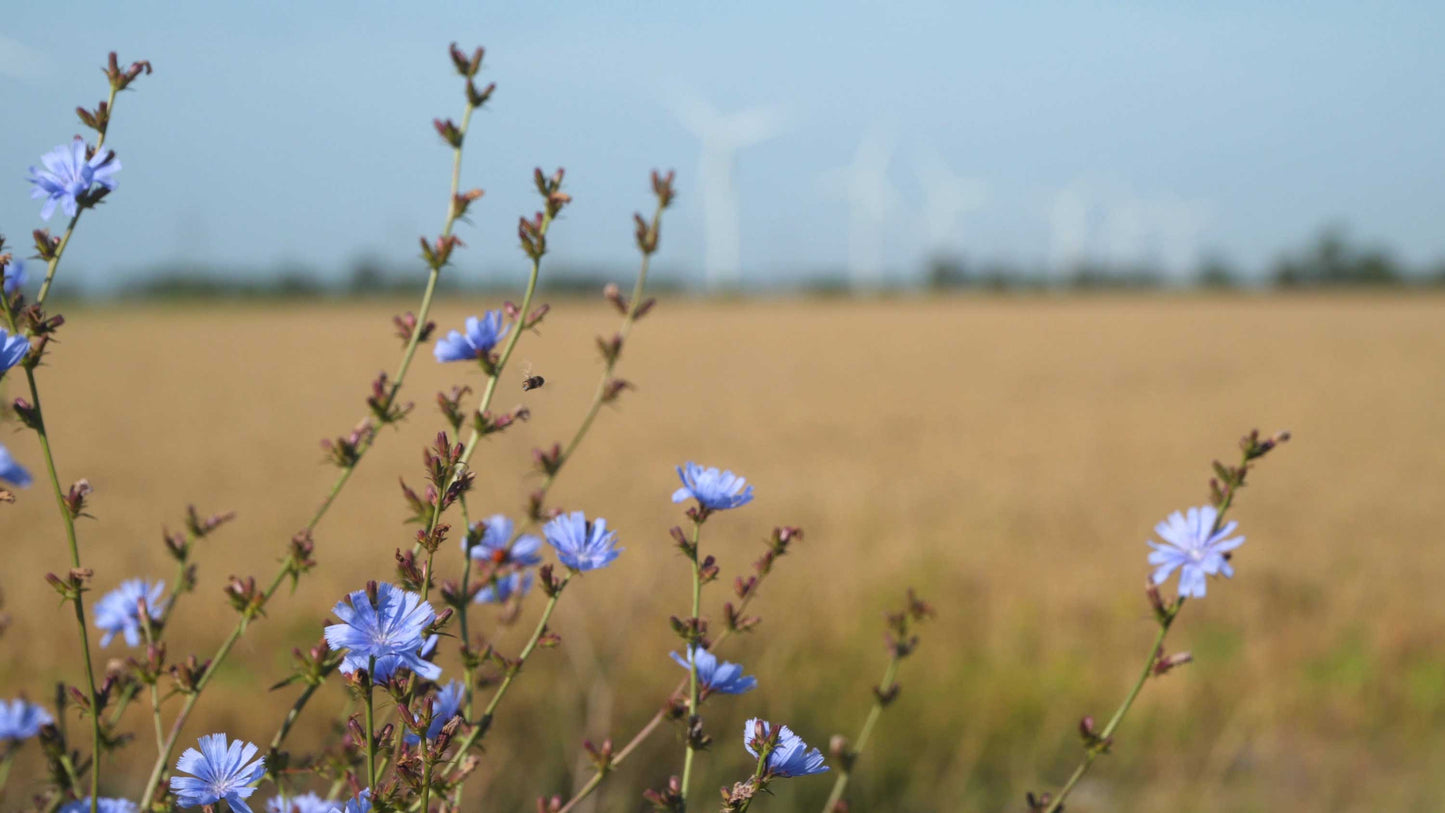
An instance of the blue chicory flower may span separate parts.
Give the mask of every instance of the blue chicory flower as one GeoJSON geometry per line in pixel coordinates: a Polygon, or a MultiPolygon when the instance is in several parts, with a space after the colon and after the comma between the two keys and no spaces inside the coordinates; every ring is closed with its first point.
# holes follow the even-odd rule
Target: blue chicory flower
{"type": "Polygon", "coordinates": [[[328,813],[369,813],[372,808],[370,801],[370,789],[363,789],[358,796],[348,800],[343,804],[333,806],[328,813]]]}
{"type": "Polygon", "coordinates": [[[276,797],[269,800],[267,804],[268,813],[330,813],[337,807],[336,803],[325,799],[312,792],[286,797],[276,797]]]}
{"type": "Polygon", "coordinates": [[[447,362],[477,359],[490,352],[509,332],[510,326],[503,323],[503,315],[498,309],[485,312],[480,320],[477,316],[468,317],[465,323],[465,334],[453,330],[445,337],[438,340],[434,348],[434,355],[439,362],[447,362]]]}
{"type": "Polygon", "coordinates": [[[21,290],[28,280],[24,261],[13,257],[3,268],[3,294],[8,297],[21,290]]]}
{"type": "Polygon", "coordinates": [[[37,734],[42,726],[52,723],[53,719],[44,707],[20,698],[7,701],[0,700],[0,741],[19,741],[31,738],[37,734]]]}
{"type": "Polygon", "coordinates": [[[672,659],[685,669],[691,670],[695,662],[699,684],[706,692],[725,694],[741,694],[756,688],[757,682],[756,677],[743,675],[743,665],[720,660],[705,648],[694,646],[688,649],[689,657],[685,658],[677,653],[670,653],[672,659]]]}
{"type": "MultiPolygon", "coordinates": [[[[467,549],[468,540],[464,537],[460,543],[473,559],[489,560],[495,564],[514,564],[526,567],[538,565],[542,560],[540,554],[541,540],[534,535],[524,534],[512,544],[513,521],[504,515],[496,514],[482,522],[483,532],[479,542],[467,549]]],[[[475,532],[477,523],[472,526],[475,532]]]]}
{"type": "Polygon", "coordinates": [[[31,166],[29,180],[34,186],[31,191],[32,199],[45,199],[41,212],[42,218],[48,220],[60,204],[68,216],[75,216],[79,206],[78,198],[85,195],[97,184],[112,191],[117,187],[113,175],[121,169],[121,164],[112,150],[97,151],[90,159],[86,158],[87,147],[84,140],[78,136],[67,145],[58,146],[41,157],[44,168],[31,166]]]}
{"type": "Polygon", "coordinates": [[[30,348],[29,340],[25,337],[20,335],[12,335],[3,328],[0,328],[0,375],[17,365],[26,357],[30,348]]]}
{"type": "Polygon", "coordinates": [[[340,668],[347,675],[359,669],[374,669],[372,680],[378,682],[387,680],[400,668],[408,668],[423,679],[436,680],[441,674],[440,667],[421,658],[418,653],[424,647],[423,632],[435,617],[434,609],[417,594],[383,582],[377,586],[377,606],[373,607],[365,591],[355,591],[333,608],[342,623],[326,626],[324,633],[328,644],[333,651],[347,650],[340,668]]]}
{"type": "Polygon", "coordinates": [[[683,484],[672,496],[672,501],[676,503],[695,498],[701,506],[708,510],[721,510],[739,507],[751,502],[753,498],[753,488],[742,478],[729,471],[721,471],[716,468],[705,468],[691,461],[676,469],[683,484]]]}
{"type": "Polygon", "coordinates": [[[223,799],[235,813],[253,813],[245,800],[257,789],[251,784],[260,780],[265,774],[264,757],[253,759],[259,750],[257,745],[240,740],[230,741],[223,732],[199,737],[200,750],[188,748],[177,761],[176,770],[191,775],[171,777],[170,786],[180,807],[197,807],[215,804],[223,799]]]}
{"type": "Polygon", "coordinates": [[[1204,597],[1206,593],[1206,576],[1221,575],[1232,577],[1233,571],[1224,554],[1242,545],[1245,540],[1243,536],[1230,538],[1239,523],[1231,521],[1215,532],[1214,527],[1218,518],[1217,510],[1211,506],[1188,509],[1187,514],[1175,512],[1156,526],[1155,531],[1165,544],[1147,542],[1154,550],[1148,556],[1149,564],[1156,566],[1152,578],[1155,585],[1164,583],[1176,568],[1180,569],[1179,592],[1180,597],[1204,597]]]}
{"type": "Polygon", "coordinates": [[[122,582],[119,586],[102,597],[94,606],[95,626],[105,633],[100,642],[101,647],[107,647],[116,634],[123,634],[127,644],[132,647],[140,646],[142,639],[141,619],[138,602],[144,600],[149,618],[158,622],[163,616],[166,603],[164,581],[148,582],[142,579],[130,579],[122,582]]]}
{"type": "Polygon", "coordinates": [[[579,511],[557,516],[544,527],[545,540],[557,551],[559,560],[573,571],[581,572],[602,568],[614,561],[623,549],[615,548],[617,533],[606,529],[606,519],[598,518],[590,523],[586,521],[584,512],[579,511]]]}
{"type": "MultiPolygon", "coordinates": [[[[136,804],[125,799],[113,798],[99,798],[97,804],[98,813],[135,813],[139,810],[136,804]]],[[[91,796],[80,800],[76,800],[63,804],[59,809],[59,813],[89,813],[91,808],[91,796]]]]}
{"type": "Polygon", "coordinates": [[[499,577],[478,591],[473,603],[483,604],[488,603],[505,603],[514,595],[525,595],[530,589],[533,583],[533,577],[530,573],[514,572],[507,575],[499,577]]]}
{"type": "MultiPolygon", "coordinates": [[[[817,748],[810,749],[806,743],[786,726],[779,727],[777,742],[766,758],[766,770],[770,775],[778,777],[796,777],[826,772],[830,770],[824,763],[824,757],[817,748]]],[[[744,732],[744,745],[749,754],[757,759],[758,749],[772,733],[773,728],[771,723],[754,718],[746,722],[744,732]],[[756,736],[759,724],[762,731],[761,741],[756,736]]]]}
{"type": "Polygon", "coordinates": [[[0,444],[0,479],[11,484],[21,488],[28,487],[32,481],[30,473],[14,459],[10,452],[4,446],[0,444]]]}
{"type": "MultiPolygon", "coordinates": [[[[426,738],[430,741],[435,739],[445,725],[458,714],[464,699],[464,684],[459,681],[453,680],[439,690],[434,700],[432,720],[426,733],[426,738]]],[[[413,745],[419,743],[419,739],[414,733],[406,733],[405,742],[413,745]]]]}

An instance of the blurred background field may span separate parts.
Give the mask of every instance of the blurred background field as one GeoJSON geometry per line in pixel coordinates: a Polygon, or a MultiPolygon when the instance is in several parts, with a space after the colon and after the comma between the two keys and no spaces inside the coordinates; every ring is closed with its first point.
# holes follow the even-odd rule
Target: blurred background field
{"type": "MultiPolygon", "coordinates": [[[[747,770],[736,733],[753,713],[785,719],[814,744],[857,729],[884,664],[880,614],[913,585],[939,608],[849,792],[856,810],[1020,810],[1024,791],[1058,786],[1077,757],[1076,719],[1113,710],[1152,636],[1143,595],[1145,540],[1168,511],[1205,502],[1210,459],[1234,460],[1237,436],[1252,427],[1293,430],[1295,441],[1262,463],[1237,504],[1246,543],[1235,559],[1238,575],[1187,607],[1170,644],[1195,652],[1197,663],[1150,685],[1118,741],[1068,806],[1071,811],[1437,810],[1445,806],[1445,650],[1439,493],[1445,481],[1444,297],[1388,294],[1038,296],[703,301],[670,296],[639,327],[620,372],[639,387],[606,413],[554,491],[555,503],[608,517],[627,550],[614,568],[585,576],[558,609],[562,647],[538,654],[503,708],[482,765],[490,809],[527,809],[538,794],[565,793],[582,779],[581,739],[631,736],[679,678],[666,617],[686,610],[687,568],[668,543],[675,464],[691,459],[740,471],[758,486],[755,504],[709,522],[705,543],[730,577],[748,567],[773,524],[800,524],[808,535],[755,604],[764,624],[726,649],[758,675],[762,691],[710,705],[717,744],[703,762],[702,787],[715,787],[747,770]]],[[[42,383],[63,479],[90,478],[96,521],[81,524],[84,558],[102,592],[128,576],[171,577],[160,529],[178,525],[186,505],[239,512],[238,520],[204,544],[198,594],[185,597],[169,639],[173,658],[211,653],[235,617],[220,591],[228,574],[268,576],[291,533],[304,524],[334,478],[317,444],[361,418],[368,379],[395,362],[388,317],[412,301],[359,303],[134,305],[75,308],[42,383]]],[[[392,572],[392,552],[412,539],[395,477],[421,481],[418,449],[442,425],[431,396],[469,373],[421,358],[406,389],[418,409],[399,431],[385,433],[317,534],[319,569],[274,603],[237,649],[182,740],[214,730],[265,742],[294,692],[259,690],[287,674],[290,647],[314,642],[331,606],[349,589],[392,572]]],[[[533,448],[571,435],[600,370],[591,336],[614,329],[615,316],[597,300],[560,299],[539,336],[527,336],[517,352],[548,384],[524,396],[512,370],[497,403],[527,402],[534,418],[479,451],[473,514],[520,513],[533,448]]],[[[4,511],[5,562],[0,581],[14,623],[0,640],[0,688],[40,696],[79,671],[55,596],[40,576],[67,564],[54,506],[39,486],[4,511]]],[[[679,770],[677,733],[665,730],[606,784],[594,810],[639,810],[638,790],[679,770]]],[[[111,792],[136,794],[153,752],[143,709],[134,709],[129,781],[111,774],[111,792]]],[[[333,684],[308,711],[294,745],[320,744],[343,701],[333,684]]],[[[817,809],[830,783],[803,779],[786,785],[768,809],[817,809]]],[[[433,314],[444,328],[497,301],[456,299],[433,314]]],[[[480,627],[513,652],[538,608],[532,600],[519,628],[480,627]]],[[[6,425],[6,445],[37,469],[35,439],[6,425]]],[[[13,802],[40,779],[23,760],[7,791],[13,802]]],[[[444,576],[459,573],[461,555],[449,547],[444,576]]],[[[725,589],[713,589],[706,612],[716,618],[725,589]]]]}

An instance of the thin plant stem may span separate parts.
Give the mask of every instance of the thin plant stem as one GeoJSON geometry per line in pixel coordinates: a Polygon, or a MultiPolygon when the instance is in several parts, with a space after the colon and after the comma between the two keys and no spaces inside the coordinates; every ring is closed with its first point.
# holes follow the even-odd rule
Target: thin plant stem
{"type": "MultiPolygon", "coordinates": [[[[1064,802],[1077,784],[1087,773],[1098,756],[1106,751],[1110,740],[1141,692],[1145,684],[1154,672],[1167,635],[1186,601],[1182,596],[1161,612],[1158,618],[1159,630],[1138,677],[1126,697],[1097,736],[1097,744],[1089,745],[1080,763],[1046,809],[1046,813],[1059,813],[1063,808],[1064,802]]],[[[1226,515],[1243,480],[1242,473],[1239,480],[1228,484],[1220,497],[1214,522],[1210,532],[1211,537],[1222,529],[1226,515]]],[[[1242,458],[1240,470],[1247,473],[1251,459],[1248,449],[1242,458]]]]}
{"type": "Polygon", "coordinates": [[[459,764],[469,749],[487,733],[497,709],[508,690],[538,645],[544,633],[563,591],[572,579],[570,575],[563,578],[548,601],[527,643],[520,653],[514,665],[510,668],[486,707],[480,719],[473,723],[468,735],[462,740],[448,764],[449,768],[459,764]]]}
{"type": "MultiPolygon", "coordinates": [[[[72,569],[80,570],[81,564],[74,516],[66,502],[66,495],[62,489],[42,411],[41,400],[33,369],[27,367],[25,371],[35,417],[34,427],[42,450],[49,480],[65,527],[72,569]]],[[[95,685],[94,669],[88,638],[88,628],[85,621],[83,593],[77,592],[71,600],[82,646],[82,651],[91,706],[90,721],[93,754],[90,779],[92,804],[91,813],[98,813],[97,803],[101,757],[101,722],[98,711],[99,700],[95,685]]]]}
{"type": "MultiPolygon", "coordinates": [[[[397,369],[391,380],[384,406],[388,409],[394,404],[415,356],[419,341],[433,302],[441,269],[439,265],[430,269],[416,321],[397,369]]],[[[462,140],[454,150],[448,207],[441,235],[444,239],[452,234],[458,215],[456,199],[460,186],[463,147],[474,109],[468,103],[459,128],[462,140]]],[[[356,459],[341,471],[328,493],[306,526],[307,531],[314,530],[327,513],[365,455],[374,444],[377,433],[373,432],[358,445],[356,459]]]]}
{"type": "Polygon", "coordinates": [[[423,772],[423,782],[421,796],[421,811],[425,812],[429,811],[430,789],[434,762],[426,745],[424,737],[421,746],[423,753],[423,759],[424,763],[423,772]]]}
{"type": "MultiPolygon", "coordinates": [[[[698,673],[695,648],[697,645],[695,641],[688,641],[689,679],[688,721],[685,754],[681,783],[681,793],[682,807],[686,809],[694,758],[697,749],[692,734],[693,726],[700,724],[698,673]]],[[[701,519],[694,520],[691,544],[692,582],[691,619],[696,626],[700,616],[700,603],[702,583],[701,572],[701,557],[699,548],[701,519]]]]}
{"type": "Polygon", "coordinates": [[[1097,757],[1106,751],[1106,743],[1121,723],[1154,670],[1158,654],[1175,616],[1183,602],[1181,598],[1172,609],[1167,620],[1160,620],[1160,628],[1143,668],[1128,694],[1099,735],[1100,745],[1089,747],[1080,763],[1065,784],[1054,798],[1046,813],[1060,813],[1065,800],[1080,780],[1085,776],[1097,757]]]}
{"type": "MultiPolygon", "coordinates": [[[[870,738],[873,729],[884,710],[885,704],[882,698],[876,696],[859,734],[852,746],[849,759],[843,762],[828,798],[823,808],[823,813],[833,813],[837,804],[842,798],[851,777],[852,767],[856,760],[863,752],[870,738]]],[[[879,687],[883,692],[893,686],[900,664],[900,658],[895,654],[890,659],[879,687]]]]}
{"type": "MultiPolygon", "coordinates": [[[[523,332],[522,325],[528,316],[539,278],[541,262],[540,256],[533,259],[515,330],[510,331],[502,350],[492,367],[476,410],[479,415],[489,409],[501,375],[523,332]]],[[[430,537],[438,525],[442,515],[442,497],[458,480],[466,470],[483,434],[474,427],[464,447],[463,454],[449,476],[444,487],[440,490],[425,531],[424,537],[430,537]]],[[[545,214],[539,231],[541,236],[545,237],[553,220],[551,214],[545,214]]],[[[420,551],[422,543],[418,542],[413,545],[413,554],[420,551]]]]}
{"type": "Polygon", "coordinates": [[[269,750],[279,749],[305,706],[312,696],[321,686],[326,675],[322,675],[322,681],[308,684],[291,707],[278,730],[271,740],[269,750]]]}
{"type": "MultiPolygon", "coordinates": [[[[557,813],[569,813],[601,784],[610,771],[621,765],[634,752],[659,728],[666,718],[667,706],[658,710],[612,759],[607,771],[598,770],[560,809],[557,813]]],[[[739,604],[737,614],[742,615],[755,596],[767,574],[763,574],[754,588],[739,604]]],[[[713,652],[734,633],[732,629],[725,629],[713,642],[713,652]]],[[[688,687],[689,678],[683,678],[670,694],[675,695],[688,687]]]]}
{"type": "MultiPolygon", "coordinates": [[[[161,702],[157,685],[158,681],[151,681],[148,686],[151,704],[156,746],[158,753],[161,747],[164,737],[163,723],[161,712],[161,702]]],[[[155,646],[155,634],[152,630],[152,625],[149,615],[149,608],[147,604],[141,603],[140,625],[146,641],[149,646],[155,646]]]]}
{"type": "Polygon", "coordinates": [[[3,755],[0,755],[0,791],[3,791],[9,776],[15,753],[18,747],[13,743],[5,748],[3,755]]]}
{"type": "MultiPolygon", "coordinates": [[[[210,660],[209,665],[197,682],[193,691],[188,694],[186,700],[174,721],[161,752],[161,756],[154,765],[141,798],[148,802],[159,786],[184,724],[193,710],[203,690],[208,686],[227,656],[245,631],[252,616],[251,611],[243,611],[241,619],[222,643],[210,660]]],[[[286,571],[283,567],[276,575],[271,583],[262,594],[262,607],[277,590],[286,577],[286,571]]]]}
{"type": "MultiPolygon", "coordinates": [[[[557,471],[547,475],[541,489],[544,494],[549,490],[562,466],[569,460],[589,431],[605,399],[606,390],[621,353],[607,359],[592,399],[582,421],[565,448],[559,461],[557,471]]],[[[625,343],[638,316],[650,266],[651,252],[643,252],[628,308],[618,332],[625,343]]],[[[664,206],[660,201],[650,221],[650,232],[655,235],[658,230],[664,206]]]]}
{"type": "MultiPolygon", "coordinates": [[[[761,782],[766,770],[767,762],[769,756],[773,748],[766,745],[760,749],[755,770],[751,780],[756,784],[761,782]]],[[[742,801],[737,813],[746,813],[750,806],[753,797],[748,797],[742,801]]]]}
{"type": "MultiPolygon", "coordinates": [[[[143,799],[150,799],[162,778],[180,730],[189,716],[202,689],[244,632],[251,617],[244,614],[211,661],[207,672],[183,706],[174,723],[166,745],[152,770],[143,799]]],[[[440,267],[430,269],[417,320],[387,393],[384,405],[389,410],[401,389],[411,365],[434,298],[440,267]]],[[[378,432],[373,432],[358,445],[355,458],[350,465],[344,467],[325,497],[306,525],[306,532],[314,531],[334,503],[367,452],[374,444],[378,432]]],[[[447,216],[444,223],[442,236],[451,234],[458,216],[455,200],[459,188],[462,157],[462,145],[454,148],[447,216]]],[[[290,563],[284,561],[267,590],[262,595],[261,605],[268,603],[286,577],[290,563]]],[[[468,103],[460,128],[464,141],[474,109],[468,103]]],[[[299,715],[300,707],[294,710],[299,715]]]]}
{"type": "Polygon", "coordinates": [[[368,787],[371,791],[371,795],[375,799],[377,778],[376,765],[376,742],[374,722],[373,697],[375,666],[375,656],[369,658],[369,664],[365,684],[365,712],[368,777],[368,787]]]}

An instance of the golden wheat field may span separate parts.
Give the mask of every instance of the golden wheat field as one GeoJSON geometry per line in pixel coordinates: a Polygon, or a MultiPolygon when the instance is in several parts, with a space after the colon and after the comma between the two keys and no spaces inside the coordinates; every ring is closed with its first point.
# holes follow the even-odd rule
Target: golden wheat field
{"type": "MultiPolygon", "coordinates": [[[[690,459],[743,472],[758,489],[754,504],[709,521],[703,541],[729,581],[757,556],[772,525],[799,524],[807,534],[755,604],[763,625],[725,650],[759,677],[761,691],[709,705],[716,742],[702,764],[702,787],[729,783],[751,768],[738,742],[744,718],[762,713],[788,722],[815,745],[859,727],[884,664],[880,615],[913,585],[938,608],[849,791],[856,810],[1021,810],[1024,791],[1057,788],[1078,758],[1077,718],[1109,713],[1129,686],[1154,632],[1142,595],[1147,537],[1168,511],[1204,503],[1211,459],[1235,460],[1237,438],[1249,428],[1293,430],[1295,440],[1260,464],[1236,504],[1246,544],[1235,556],[1236,576],[1187,606],[1169,641],[1198,660],[1153,683],[1068,810],[1317,811],[1445,809],[1445,605],[1438,596],[1445,565],[1445,297],[1125,297],[665,302],[638,326],[619,371],[638,387],[605,413],[552,494],[556,504],[604,516],[620,531],[623,558],[566,592],[554,626],[563,644],[536,655],[502,708],[481,767],[492,809],[523,809],[586,778],[581,740],[631,736],[683,674],[666,656],[676,645],[666,617],[687,612],[689,569],[669,543],[676,464],[690,459]]],[[[183,598],[169,636],[172,658],[212,652],[235,618],[220,590],[229,574],[269,578],[289,536],[304,524],[334,478],[317,441],[346,432],[363,414],[369,379],[400,355],[388,319],[409,302],[337,305],[121,306],[75,310],[40,380],[63,479],[89,478],[96,492],[80,541],[99,592],[130,576],[171,577],[160,533],[190,505],[240,514],[200,550],[200,590],[183,598]]],[[[400,431],[387,431],[317,532],[318,569],[267,608],[206,696],[183,744],[214,729],[265,743],[296,689],[261,690],[287,674],[291,646],[314,643],[333,603],[367,579],[391,577],[394,551],[412,542],[396,478],[422,484],[420,447],[442,426],[432,395],[476,372],[422,355],[406,386],[416,410],[400,431]]],[[[518,513],[532,484],[530,449],[571,435],[601,370],[592,336],[614,330],[616,316],[600,304],[564,299],[516,351],[548,384],[525,395],[511,371],[497,405],[529,404],[533,420],[486,443],[477,455],[473,514],[518,513]]],[[[70,619],[42,577],[69,564],[55,506],[39,481],[13,506],[0,506],[5,556],[0,582],[13,623],[0,642],[0,693],[41,695],[80,674],[70,619]]],[[[679,771],[679,734],[665,729],[605,784],[593,810],[640,810],[639,791],[679,771]]],[[[346,701],[333,683],[302,719],[297,749],[324,742],[346,701]]],[[[155,751],[144,708],[134,708],[128,779],[110,790],[136,794],[155,751]]],[[[815,778],[781,787],[774,809],[818,809],[831,783],[815,778]]],[[[533,599],[517,627],[498,628],[486,607],[473,615],[502,649],[516,651],[539,607],[533,599]]],[[[35,438],[7,424],[6,445],[40,474],[35,438]]],[[[9,783],[7,807],[24,800],[40,778],[23,759],[9,783]]],[[[434,314],[444,331],[492,302],[450,301],[434,314]]],[[[442,576],[459,574],[462,555],[448,544],[442,576]]],[[[726,586],[704,597],[716,618],[726,586]]],[[[101,660],[128,654],[118,641],[101,660]]]]}

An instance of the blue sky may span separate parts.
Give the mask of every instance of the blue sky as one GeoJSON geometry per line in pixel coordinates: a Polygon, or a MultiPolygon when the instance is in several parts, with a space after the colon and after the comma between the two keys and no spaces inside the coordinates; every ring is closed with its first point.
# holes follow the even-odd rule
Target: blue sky
{"type": "Polygon", "coordinates": [[[338,275],[363,253],[405,263],[418,235],[439,229],[450,159],[429,125],[433,117],[459,115],[460,87],[444,53],[449,41],[487,46],[486,77],[500,86],[470,141],[463,182],[488,190],[462,234],[469,245],[460,273],[514,273],[519,264],[514,219],[534,207],[530,168],[565,166],[575,205],[550,242],[560,265],[631,266],[630,213],[648,204],[645,175],[653,166],[676,167],[682,197],[664,230],[662,264],[680,273],[699,274],[705,252],[698,142],[675,113],[690,98],[725,112],[770,105],[785,123],[779,135],[737,153],[741,265],[748,282],[786,280],[847,267],[855,224],[838,173],[866,137],[892,146],[881,234],[885,273],[905,276],[937,251],[1029,264],[1083,257],[1124,262],[1151,258],[1182,271],[1204,250],[1256,268],[1332,222],[1417,264],[1445,258],[1445,84],[1445,13],[1427,3],[731,3],[155,3],[124,3],[17,3],[0,23],[0,157],[0,231],[17,241],[40,223],[23,176],[41,153],[79,131],[72,108],[104,98],[103,55],[151,59],[157,71],[121,100],[110,139],[125,164],[117,194],[88,221],[72,250],[75,275],[113,289],[156,263],[200,261],[238,269],[301,265],[338,275]],[[919,171],[941,163],[967,182],[970,203],[954,217],[929,224],[919,171]]]}

